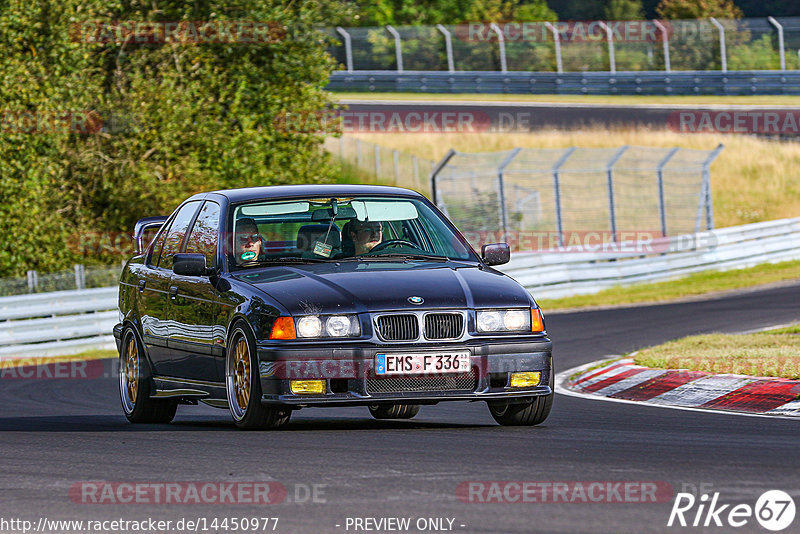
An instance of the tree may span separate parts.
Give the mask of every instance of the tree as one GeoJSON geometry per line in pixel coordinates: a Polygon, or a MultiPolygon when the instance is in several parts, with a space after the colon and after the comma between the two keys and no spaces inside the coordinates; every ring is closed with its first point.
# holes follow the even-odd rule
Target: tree
{"type": "Polygon", "coordinates": [[[656,9],[658,16],[663,19],[673,20],[678,19],[697,19],[713,17],[724,19],[740,19],[743,15],[742,11],[734,4],[733,0],[661,0],[656,9]]]}
{"type": "Polygon", "coordinates": [[[0,97],[5,115],[0,134],[0,228],[0,276],[19,275],[28,269],[53,270],[68,267],[74,262],[116,263],[120,257],[98,256],[70,246],[70,241],[89,233],[129,233],[138,217],[169,213],[187,195],[209,189],[331,180],[332,167],[321,149],[322,133],[285,128],[285,114],[317,116],[331,104],[324,88],[335,65],[325,51],[326,38],[312,28],[321,22],[335,23],[336,0],[308,2],[250,0],[130,2],[126,0],[7,0],[0,8],[0,97]],[[216,24],[261,20],[276,30],[273,38],[255,42],[229,37],[218,42],[132,41],[114,21],[205,21],[216,24]],[[52,115],[74,117],[92,126],[86,130],[37,123],[31,131],[13,122],[22,113],[38,119],[52,115]],[[104,27],[108,32],[87,29],[104,27]]]}
{"type": "Polygon", "coordinates": [[[604,15],[605,19],[614,21],[621,20],[642,20],[644,17],[644,8],[641,0],[610,0],[604,9],[604,15]]]}

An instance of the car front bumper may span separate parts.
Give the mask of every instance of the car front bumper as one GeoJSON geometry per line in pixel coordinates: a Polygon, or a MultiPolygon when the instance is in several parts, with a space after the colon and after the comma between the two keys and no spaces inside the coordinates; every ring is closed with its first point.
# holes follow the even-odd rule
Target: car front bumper
{"type": "Polygon", "coordinates": [[[531,402],[535,397],[553,394],[552,344],[548,338],[542,337],[524,341],[512,340],[491,341],[475,340],[454,344],[375,345],[365,344],[332,348],[328,347],[312,346],[294,348],[258,346],[259,367],[264,404],[301,407],[335,405],[339,406],[390,403],[434,404],[441,401],[468,400],[503,401],[515,403],[531,402]],[[375,355],[382,353],[442,353],[468,350],[471,368],[470,374],[410,375],[379,377],[375,374],[375,355]],[[326,394],[292,394],[290,380],[321,380],[325,380],[326,394]],[[539,371],[541,376],[538,386],[522,388],[509,388],[509,373],[539,371]]]}

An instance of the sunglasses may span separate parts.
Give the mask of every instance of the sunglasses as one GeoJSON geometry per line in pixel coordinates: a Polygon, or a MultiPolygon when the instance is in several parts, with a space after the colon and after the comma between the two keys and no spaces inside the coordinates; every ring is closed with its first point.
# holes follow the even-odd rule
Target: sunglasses
{"type": "Polygon", "coordinates": [[[256,242],[260,239],[260,235],[257,233],[252,233],[254,234],[238,235],[237,238],[238,242],[242,244],[245,244],[252,241],[252,242],[256,242]]]}

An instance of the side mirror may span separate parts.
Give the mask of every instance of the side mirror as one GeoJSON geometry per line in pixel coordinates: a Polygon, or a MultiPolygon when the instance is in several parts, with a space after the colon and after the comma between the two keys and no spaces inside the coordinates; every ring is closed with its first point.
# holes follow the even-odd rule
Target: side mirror
{"type": "Polygon", "coordinates": [[[495,243],[493,244],[487,244],[482,246],[481,251],[482,259],[486,264],[491,266],[504,264],[510,262],[510,249],[508,243],[495,243]]]}
{"type": "Polygon", "coordinates": [[[148,217],[138,220],[134,229],[134,238],[136,254],[142,254],[145,250],[147,246],[167,220],[169,216],[159,216],[155,217],[148,217]]]}
{"type": "Polygon", "coordinates": [[[209,271],[206,265],[206,260],[205,255],[194,253],[181,253],[173,255],[173,272],[178,275],[189,276],[207,276],[209,271]]]}

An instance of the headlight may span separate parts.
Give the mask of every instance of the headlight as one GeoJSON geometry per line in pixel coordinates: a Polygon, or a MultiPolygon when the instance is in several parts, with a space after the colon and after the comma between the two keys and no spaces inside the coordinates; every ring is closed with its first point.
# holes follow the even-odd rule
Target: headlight
{"type": "Polygon", "coordinates": [[[358,337],[360,334],[360,324],[356,315],[339,315],[335,316],[305,316],[297,320],[297,338],[342,337],[358,337]]]}
{"type": "Polygon", "coordinates": [[[320,320],[317,316],[307,316],[300,319],[297,323],[297,333],[298,337],[319,337],[322,331],[322,324],[320,320]]]}
{"type": "Polygon", "coordinates": [[[478,311],[476,315],[477,331],[482,333],[491,332],[531,332],[531,326],[530,309],[514,309],[510,310],[502,310],[478,311]]]}
{"type": "Polygon", "coordinates": [[[326,326],[326,331],[330,336],[339,337],[347,336],[351,330],[351,321],[350,317],[344,316],[332,316],[327,319],[326,326]]]}

